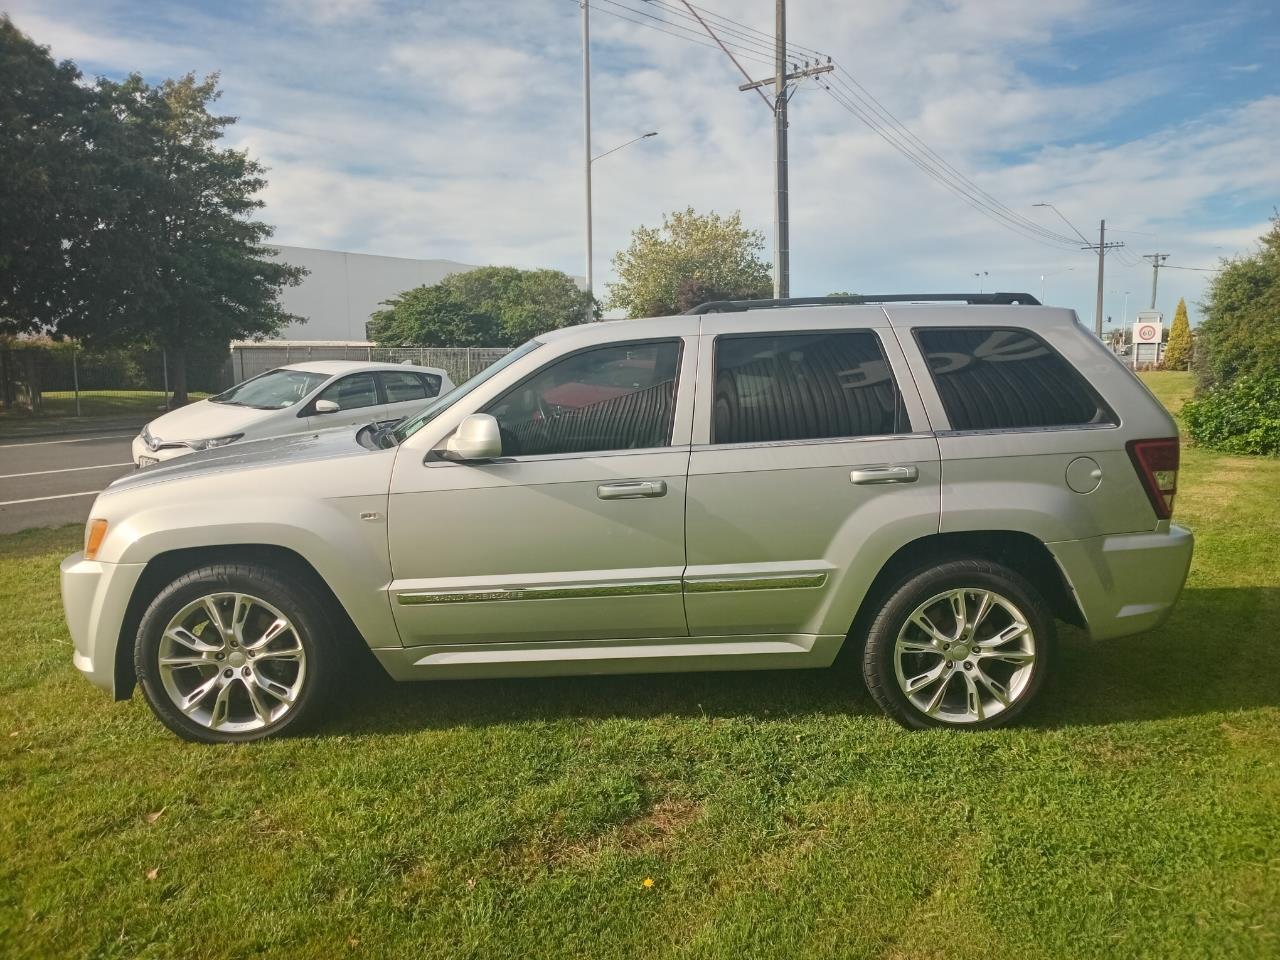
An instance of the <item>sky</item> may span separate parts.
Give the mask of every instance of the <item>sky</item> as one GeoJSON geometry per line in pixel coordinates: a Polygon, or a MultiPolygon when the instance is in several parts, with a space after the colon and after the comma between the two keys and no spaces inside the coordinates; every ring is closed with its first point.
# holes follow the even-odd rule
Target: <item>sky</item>
{"type": "MultiPolygon", "coordinates": [[[[141,75],[153,82],[188,72],[221,74],[222,111],[239,117],[226,139],[270,169],[263,217],[276,227],[274,242],[393,256],[585,271],[581,9],[577,0],[212,0],[200,4],[135,0],[0,0],[19,28],[91,76],[141,75]]],[[[926,165],[960,172],[1011,215],[1074,237],[1048,201],[1092,241],[1105,217],[1109,239],[1126,245],[1106,258],[1105,314],[1115,325],[1150,305],[1151,267],[1142,254],[1170,253],[1156,304],[1170,321],[1178,298],[1186,297],[1194,323],[1210,271],[1222,257],[1251,252],[1280,199],[1280,7],[1271,0],[1240,2],[1052,0],[790,0],[788,38],[838,63],[836,96],[862,85],[916,140],[884,121],[894,140],[927,146],[926,165]]],[[[1097,255],[1014,229],[946,189],[893,147],[812,79],[798,85],[790,102],[791,294],[1022,290],[1093,321],[1097,255]]],[[[652,129],[659,133],[593,163],[596,293],[606,296],[612,257],[638,225],[655,225],[672,209],[735,211],[766,235],[765,259],[772,258],[774,158],[772,116],[756,94],[737,91],[743,76],[688,20],[648,0],[591,0],[593,150],[598,154],[652,129]]],[[[775,5],[767,0],[705,0],[743,52],[752,77],[766,76],[775,5]]]]}

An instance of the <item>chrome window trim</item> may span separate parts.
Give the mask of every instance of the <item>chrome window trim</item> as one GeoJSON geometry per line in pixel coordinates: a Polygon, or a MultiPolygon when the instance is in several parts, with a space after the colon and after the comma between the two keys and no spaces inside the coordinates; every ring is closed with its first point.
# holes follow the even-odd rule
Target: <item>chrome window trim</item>
{"type": "Polygon", "coordinates": [[[1115,430],[1120,429],[1120,425],[1111,423],[1100,423],[1096,424],[1074,424],[1032,427],[1018,427],[966,430],[940,430],[935,434],[939,438],[947,438],[977,436],[993,436],[1013,434],[1031,434],[1054,433],[1073,431],[1086,431],[1115,430]]]}
{"type": "Polygon", "coordinates": [[[601,584],[570,584],[559,586],[541,586],[447,590],[405,591],[397,594],[397,603],[404,606],[451,603],[460,603],[607,598],[634,596],[678,595],[683,587],[679,578],[601,584]]]}
{"type": "Polygon", "coordinates": [[[691,446],[691,452],[702,452],[801,446],[846,444],[918,439],[932,439],[935,435],[931,433],[916,432],[914,433],[873,435],[867,436],[765,441],[729,444],[699,444],[691,446]]]}
{"type": "MultiPolygon", "coordinates": [[[[512,463],[520,463],[549,462],[592,459],[607,457],[668,453],[686,453],[691,448],[687,445],[613,450],[585,453],[569,453],[523,456],[505,456],[488,461],[484,465],[500,465],[512,463]]],[[[447,467],[472,467],[476,464],[462,463],[440,459],[430,459],[425,465],[432,468],[447,467]]]]}

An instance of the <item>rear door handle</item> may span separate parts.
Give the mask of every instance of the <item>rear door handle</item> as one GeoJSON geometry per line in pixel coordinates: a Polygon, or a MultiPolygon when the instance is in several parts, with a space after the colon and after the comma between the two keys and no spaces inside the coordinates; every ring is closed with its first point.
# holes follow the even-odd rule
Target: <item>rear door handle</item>
{"type": "Polygon", "coordinates": [[[599,499],[610,500],[664,497],[667,492],[667,485],[665,481],[659,480],[636,481],[601,484],[597,486],[597,495],[599,499]]]}
{"type": "Polygon", "coordinates": [[[917,481],[919,474],[918,467],[914,465],[888,465],[861,468],[852,470],[850,474],[850,482],[856,485],[864,485],[898,483],[911,483],[917,481]]]}

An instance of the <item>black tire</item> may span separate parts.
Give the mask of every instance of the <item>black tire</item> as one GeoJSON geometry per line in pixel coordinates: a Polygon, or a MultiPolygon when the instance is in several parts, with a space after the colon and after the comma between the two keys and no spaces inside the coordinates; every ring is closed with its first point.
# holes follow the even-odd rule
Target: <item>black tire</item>
{"type": "Polygon", "coordinates": [[[151,602],[141,620],[134,648],[135,668],[144,697],[156,717],[175,734],[187,740],[204,743],[243,743],[300,731],[315,722],[329,698],[329,692],[341,671],[339,639],[332,626],[335,621],[328,602],[307,582],[291,574],[250,563],[216,563],[188,572],[165,587],[151,602]],[[209,594],[242,593],[270,604],[292,623],[290,634],[296,638],[305,658],[296,696],[279,717],[254,730],[215,730],[185,715],[173,701],[162,680],[159,659],[162,637],[171,620],[190,604],[209,594]]]}
{"type": "MultiPolygon", "coordinates": [[[[870,694],[887,715],[909,729],[942,728],[967,730],[991,729],[1015,722],[1034,702],[1051,668],[1056,644],[1055,620],[1039,591],[1028,580],[1009,568],[983,559],[956,559],[914,573],[890,591],[875,616],[866,638],[862,661],[863,676],[870,694]],[[899,683],[895,660],[897,639],[908,619],[924,603],[951,590],[979,590],[995,592],[1015,606],[1031,629],[1035,655],[1028,674],[1019,678],[1017,696],[991,716],[972,721],[953,721],[929,715],[912,701],[899,683]]],[[[965,694],[965,684],[952,684],[945,695],[948,703],[965,694]]],[[[922,668],[937,662],[945,668],[951,663],[946,657],[930,660],[936,654],[923,654],[922,668]]],[[[956,677],[962,677],[967,665],[962,661],[950,665],[956,677]]],[[[944,673],[941,684],[952,683],[944,673]]],[[[940,688],[936,685],[929,690],[930,696],[940,688]]]]}

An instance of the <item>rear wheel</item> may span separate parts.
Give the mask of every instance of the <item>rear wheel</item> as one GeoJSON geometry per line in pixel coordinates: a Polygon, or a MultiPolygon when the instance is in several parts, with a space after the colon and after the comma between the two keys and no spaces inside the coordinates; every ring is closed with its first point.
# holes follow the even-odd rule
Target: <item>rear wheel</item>
{"type": "Polygon", "coordinates": [[[944,727],[987,729],[1012,723],[1028,708],[1047,677],[1055,640],[1053,617],[1037,590],[1015,571],[986,561],[970,559],[949,562],[913,575],[888,597],[872,624],[864,650],[863,671],[870,694],[890,716],[909,728],[944,727]]]}
{"type": "Polygon", "coordinates": [[[187,573],[160,592],[143,615],[135,647],[135,665],[144,695],[153,712],[169,729],[188,740],[210,743],[251,741],[298,729],[313,720],[323,706],[338,651],[324,603],[304,581],[252,564],[215,564],[187,573]]]}

